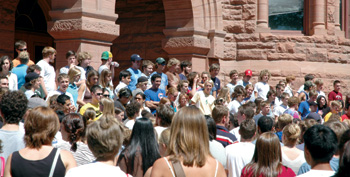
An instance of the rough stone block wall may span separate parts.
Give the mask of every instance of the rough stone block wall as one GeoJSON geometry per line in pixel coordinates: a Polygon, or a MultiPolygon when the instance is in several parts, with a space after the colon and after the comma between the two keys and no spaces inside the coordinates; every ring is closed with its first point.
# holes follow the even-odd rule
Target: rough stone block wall
{"type": "Polygon", "coordinates": [[[116,61],[120,63],[121,66],[116,73],[124,69],[126,69],[131,66],[130,60],[130,56],[135,53],[139,54],[142,58],[154,61],[158,57],[162,57],[167,58],[167,53],[162,48],[162,41],[165,37],[162,30],[165,28],[165,18],[164,9],[162,1],[152,0],[117,0],[116,5],[116,13],[118,16],[116,23],[120,25],[120,35],[113,43],[112,52],[116,61]]]}
{"type": "Polygon", "coordinates": [[[0,46],[0,54],[3,55],[8,55],[13,58],[14,43],[15,33],[15,14],[17,6],[19,0],[13,0],[9,1],[5,0],[0,0],[1,7],[0,8],[0,29],[1,33],[0,38],[1,43],[0,46]]]}
{"type": "Polygon", "coordinates": [[[304,83],[304,75],[310,73],[315,74],[316,78],[320,78],[325,82],[324,91],[327,93],[333,89],[332,84],[335,79],[341,79],[343,87],[342,91],[343,95],[350,94],[350,82],[348,69],[350,66],[350,40],[332,35],[310,36],[287,34],[282,34],[272,31],[269,33],[256,33],[257,8],[256,0],[222,0],[224,31],[227,32],[224,43],[224,58],[220,60],[221,66],[221,72],[220,77],[224,79],[226,83],[230,81],[228,74],[232,69],[236,69],[243,75],[244,70],[249,68],[253,70],[253,82],[257,82],[257,76],[262,69],[269,69],[273,76],[270,81],[270,85],[275,86],[278,81],[285,78],[288,75],[293,75],[297,77],[294,87],[294,89],[298,89],[300,85],[304,83]]]}

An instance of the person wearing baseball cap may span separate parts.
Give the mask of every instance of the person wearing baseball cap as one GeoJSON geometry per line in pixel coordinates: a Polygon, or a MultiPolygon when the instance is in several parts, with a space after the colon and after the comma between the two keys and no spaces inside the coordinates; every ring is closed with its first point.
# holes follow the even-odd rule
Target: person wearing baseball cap
{"type": "Polygon", "coordinates": [[[101,62],[102,62],[98,70],[98,73],[101,74],[101,72],[105,69],[110,69],[112,78],[113,81],[114,78],[114,67],[119,67],[119,64],[116,62],[111,62],[113,61],[113,57],[112,53],[108,51],[104,51],[101,56],[101,62]]]}
{"type": "Polygon", "coordinates": [[[128,86],[128,89],[132,91],[136,89],[136,86],[138,78],[140,78],[142,73],[139,69],[141,65],[143,58],[139,57],[141,56],[137,54],[132,54],[131,57],[131,67],[127,69],[131,74],[131,80],[128,86]]]}
{"type": "Polygon", "coordinates": [[[164,58],[160,57],[159,56],[156,60],[156,66],[155,64],[156,71],[151,74],[150,77],[151,77],[155,74],[159,74],[161,77],[161,85],[159,87],[160,89],[165,90],[166,90],[166,89],[168,85],[168,76],[164,73],[163,72],[164,68],[165,70],[166,64],[166,60],[164,58]]]}
{"type": "Polygon", "coordinates": [[[242,85],[244,87],[249,84],[253,84],[248,80],[250,80],[252,76],[252,71],[250,69],[246,69],[248,70],[245,70],[244,74],[243,79],[237,82],[237,85],[242,85]]]}
{"type": "Polygon", "coordinates": [[[33,95],[37,94],[35,92],[35,90],[40,88],[40,80],[38,79],[40,76],[38,74],[34,72],[32,72],[28,73],[25,77],[25,82],[24,86],[26,89],[25,94],[27,98],[28,99],[30,99],[33,95]]]}

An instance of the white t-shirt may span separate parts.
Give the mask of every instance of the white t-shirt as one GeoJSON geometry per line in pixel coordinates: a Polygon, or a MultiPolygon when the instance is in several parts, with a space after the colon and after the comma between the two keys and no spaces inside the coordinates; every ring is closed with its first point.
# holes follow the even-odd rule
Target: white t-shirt
{"type": "Polygon", "coordinates": [[[110,69],[105,65],[101,65],[98,70],[98,73],[101,74],[101,72],[105,69],[110,69]]]}
{"type": "Polygon", "coordinates": [[[281,151],[282,153],[282,164],[292,169],[295,174],[298,174],[299,169],[302,164],[306,162],[304,155],[304,152],[300,150],[300,154],[299,155],[296,159],[292,160],[288,158],[286,154],[285,154],[283,150],[281,151]]]}
{"type": "Polygon", "coordinates": [[[43,60],[41,60],[36,64],[41,67],[42,71],[41,69],[40,77],[41,75],[43,78],[46,89],[48,92],[53,91],[56,89],[56,85],[55,80],[56,75],[54,67],[52,66],[47,62],[43,60]]]}
{"type": "Polygon", "coordinates": [[[117,97],[119,90],[128,86],[129,85],[127,85],[123,82],[119,82],[119,83],[116,87],[114,91],[115,96],[117,97]]]}
{"type": "Polygon", "coordinates": [[[131,130],[132,130],[135,123],[135,120],[131,120],[127,118],[124,122],[124,125],[131,130]]]}
{"type": "Polygon", "coordinates": [[[297,92],[298,93],[300,94],[303,90],[304,92],[304,85],[305,84],[301,85],[297,92]]]}
{"type": "Polygon", "coordinates": [[[201,110],[204,115],[211,115],[212,111],[213,110],[215,106],[214,104],[215,98],[211,95],[206,95],[203,91],[199,91],[195,93],[195,94],[191,100],[192,102],[196,103],[196,106],[201,110]]]}
{"type": "Polygon", "coordinates": [[[289,108],[288,106],[284,106],[282,103],[280,106],[275,106],[273,110],[273,114],[276,116],[281,116],[284,112],[285,110],[289,108]]]}
{"type": "Polygon", "coordinates": [[[240,142],[240,137],[241,137],[239,133],[240,126],[239,128],[239,126],[229,131],[231,134],[235,135],[238,141],[240,142]]]}
{"type": "Polygon", "coordinates": [[[252,83],[250,82],[244,83],[243,80],[239,80],[236,85],[240,85],[244,87],[244,89],[246,85],[251,84],[252,86],[252,83]]]}
{"type": "Polygon", "coordinates": [[[241,105],[240,101],[239,103],[235,98],[235,100],[231,101],[228,106],[229,110],[230,113],[234,114],[238,112],[238,109],[241,105]]]}
{"type": "Polygon", "coordinates": [[[26,95],[27,99],[30,99],[35,93],[31,90],[26,90],[24,94],[26,95]]]}
{"type": "Polygon", "coordinates": [[[156,131],[158,135],[158,139],[160,139],[161,134],[164,130],[168,128],[168,127],[157,126],[153,128],[156,130],[156,131]]]}
{"type": "Polygon", "coordinates": [[[267,83],[259,82],[257,83],[256,83],[254,88],[254,92],[257,92],[258,93],[258,97],[260,97],[264,99],[265,100],[267,100],[267,94],[270,89],[269,84],[267,83]]]}
{"type": "Polygon", "coordinates": [[[237,82],[234,86],[234,84],[230,82],[226,85],[230,90],[230,95],[232,95],[232,93],[233,93],[235,88],[238,84],[237,82]]]}
{"type": "Polygon", "coordinates": [[[254,153],[255,147],[254,143],[248,142],[240,142],[238,143],[237,143],[226,146],[226,151],[227,161],[228,177],[240,177],[242,170],[252,159],[254,153]]]}
{"type": "Polygon", "coordinates": [[[306,173],[299,175],[297,176],[300,177],[330,177],[334,175],[335,173],[335,171],[321,170],[312,170],[312,169],[306,173]]]}
{"type": "MultiPolygon", "coordinates": [[[[94,162],[96,163],[92,163],[84,165],[70,169],[65,176],[66,177],[75,177],[79,176],[86,177],[96,177],[100,176],[107,177],[117,177],[115,176],[122,177],[127,177],[127,176],[118,166],[110,165],[104,163],[98,162],[94,162]]],[[[127,175],[130,176],[132,175],[127,175]]]]}
{"type": "Polygon", "coordinates": [[[318,97],[321,96],[325,96],[323,97],[328,98],[324,95],[326,94],[322,91],[317,91],[318,95],[318,97]]]}
{"type": "Polygon", "coordinates": [[[10,76],[7,76],[9,84],[9,90],[13,91],[18,90],[18,79],[16,74],[12,73],[10,73],[10,76]]]}
{"type": "Polygon", "coordinates": [[[289,94],[290,97],[294,96],[293,95],[293,93],[292,89],[288,84],[285,88],[284,92],[289,94]]]}

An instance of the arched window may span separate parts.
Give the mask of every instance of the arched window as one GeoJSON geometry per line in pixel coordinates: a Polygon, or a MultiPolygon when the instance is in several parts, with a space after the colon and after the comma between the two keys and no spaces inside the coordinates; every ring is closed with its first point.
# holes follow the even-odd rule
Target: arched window
{"type": "Polygon", "coordinates": [[[269,27],[273,30],[296,30],[301,31],[303,30],[304,6],[304,0],[269,0],[269,27]]]}

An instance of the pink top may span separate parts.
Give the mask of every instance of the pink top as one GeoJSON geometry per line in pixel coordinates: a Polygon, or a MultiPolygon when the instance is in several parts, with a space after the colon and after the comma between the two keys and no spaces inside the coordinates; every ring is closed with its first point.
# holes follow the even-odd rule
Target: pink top
{"type": "MultiPolygon", "coordinates": [[[[291,168],[289,168],[284,166],[282,168],[282,172],[277,176],[279,177],[295,177],[296,175],[291,168]]],[[[248,171],[247,172],[246,167],[244,167],[242,171],[241,177],[251,177],[253,176],[253,172],[252,170],[248,171]]],[[[264,177],[263,175],[259,175],[258,177],[264,177]]]]}

